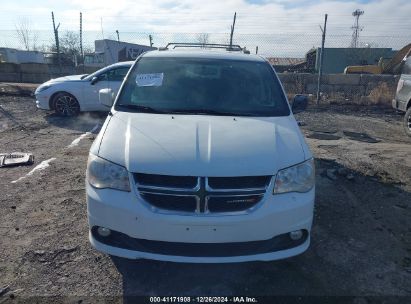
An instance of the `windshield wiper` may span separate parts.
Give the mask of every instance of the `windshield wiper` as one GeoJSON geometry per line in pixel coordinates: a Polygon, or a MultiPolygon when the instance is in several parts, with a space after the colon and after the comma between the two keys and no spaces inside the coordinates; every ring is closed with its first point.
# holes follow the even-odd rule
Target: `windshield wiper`
{"type": "Polygon", "coordinates": [[[207,115],[226,116],[257,116],[251,113],[238,113],[222,111],[215,110],[209,109],[173,109],[169,111],[174,114],[182,114],[182,113],[186,114],[203,115],[201,114],[207,115]]]}
{"type": "Polygon", "coordinates": [[[209,109],[172,109],[162,110],[154,108],[147,106],[132,104],[117,104],[116,107],[117,107],[138,112],[146,113],[177,114],[183,114],[204,115],[227,116],[256,116],[255,114],[249,113],[239,113],[227,112],[209,109]]]}
{"type": "Polygon", "coordinates": [[[90,74],[86,74],[82,76],[81,76],[80,80],[81,78],[81,80],[88,76],[90,74]]]}
{"type": "Polygon", "coordinates": [[[164,111],[160,110],[147,106],[131,104],[116,104],[116,107],[124,108],[125,109],[132,110],[137,112],[148,113],[167,113],[164,111]]]}

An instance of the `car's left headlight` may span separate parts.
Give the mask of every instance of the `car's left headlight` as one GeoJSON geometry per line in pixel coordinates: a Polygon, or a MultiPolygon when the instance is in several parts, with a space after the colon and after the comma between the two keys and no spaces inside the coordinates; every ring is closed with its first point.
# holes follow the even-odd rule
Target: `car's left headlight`
{"type": "Polygon", "coordinates": [[[307,192],[313,188],[315,183],[315,167],[313,158],[301,163],[296,165],[279,171],[275,179],[274,192],[272,193],[277,194],[291,192],[307,192]]]}
{"type": "Polygon", "coordinates": [[[44,91],[52,86],[50,85],[42,85],[40,86],[36,89],[35,93],[38,93],[44,91]]]}
{"type": "Polygon", "coordinates": [[[89,153],[87,168],[87,181],[94,187],[99,189],[108,188],[124,191],[130,191],[129,175],[127,170],[123,167],[99,157],[89,153]]]}

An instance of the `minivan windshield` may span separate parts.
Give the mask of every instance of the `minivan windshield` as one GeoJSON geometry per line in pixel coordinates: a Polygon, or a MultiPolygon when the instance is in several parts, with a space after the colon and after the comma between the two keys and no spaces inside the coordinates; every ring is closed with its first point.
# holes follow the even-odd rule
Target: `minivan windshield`
{"type": "Polygon", "coordinates": [[[219,115],[258,116],[286,116],[290,114],[288,105],[279,81],[270,65],[265,62],[239,60],[171,57],[142,57],[136,64],[126,80],[116,102],[115,109],[119,111],[125,111],[155,113],[219,115]]]}

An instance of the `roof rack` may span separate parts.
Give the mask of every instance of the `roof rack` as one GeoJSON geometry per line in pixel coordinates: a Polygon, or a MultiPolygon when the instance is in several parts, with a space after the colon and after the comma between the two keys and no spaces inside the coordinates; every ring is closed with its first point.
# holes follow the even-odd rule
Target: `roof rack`
{"type": "Polygon", "coordinates": [[[162,47],[158,50],[163,51],[170,49],[168,48],[172,46],[173,49],[178,48],[188,48],[186,47],[195,48],[209,48],[224,49],[228,51],[238,51],[246,53],[244,54],[249,54],[250,52],[245,48],[243,48],[238,45],[221,44],[205,43],[176,43],[172,42],[167,44],[166,47],[162,47]]]}

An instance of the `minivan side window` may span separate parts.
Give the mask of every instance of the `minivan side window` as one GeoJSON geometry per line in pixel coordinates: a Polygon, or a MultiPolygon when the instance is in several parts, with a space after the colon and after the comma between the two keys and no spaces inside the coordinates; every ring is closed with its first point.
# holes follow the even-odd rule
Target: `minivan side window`
{"type": "Polygon", "coordinates": [[[406,60],[403,67],[402,72],[402,74],[411,74],[411,56],[409,56],[406,60]]]}

